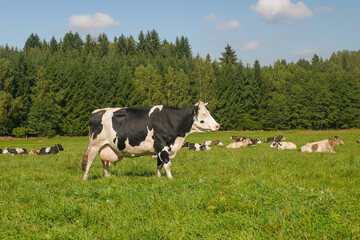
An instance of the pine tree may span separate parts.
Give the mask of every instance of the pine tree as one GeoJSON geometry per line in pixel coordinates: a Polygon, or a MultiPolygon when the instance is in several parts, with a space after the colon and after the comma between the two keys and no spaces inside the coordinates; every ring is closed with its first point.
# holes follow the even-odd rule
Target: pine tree
{"type": "Polygon", "coordinates": [[[226,63],[231,64],[235,64],[237,61],[237,57],[235,52],[228,43],[227,46],[225,48],[225,52],[221,52],[222,56],[223,57],[219,58],[222,64],[226,63]]]}

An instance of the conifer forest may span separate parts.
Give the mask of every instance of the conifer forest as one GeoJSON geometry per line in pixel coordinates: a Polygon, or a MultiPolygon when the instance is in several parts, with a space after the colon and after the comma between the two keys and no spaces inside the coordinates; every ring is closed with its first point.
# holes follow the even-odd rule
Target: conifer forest
{"type": "Polygon", "coordinates": [[[27,39],[23,48],[19,49],[8,45],[0,46],[0,135],[26,136],[52,136],[56,135],[83,136],[88,134],[88,122],[90,114],[95,109],[109,107],[167,105],[178,107],[191,107],[200,99],[205,102],[209,102],[208,107],[213,116],[221,125],[221,130],[272,130],[311,129],[315,130],[360,128],[360,51],[341,50],[333,53],[327,60],[315,55],[310,60],[300,59],[296,62],[275,59],[272,65],[263,67],[257,59],[253,64],[243,64],[241,58],[229,44],[225,46],[220,58],[215,60],[209,54],[204,58],[192,53],[191,45],[186,37],[177,37],[175,43],[160,38],[156,30],[142,32],[136,37],[120,35],[111,41],[104,32],[95,37],[88,35],[83,40],[78,33],[67,32],[60,41],[53,38],[49,41],[40,39],[38,35],[33,33],[27,39]]]}

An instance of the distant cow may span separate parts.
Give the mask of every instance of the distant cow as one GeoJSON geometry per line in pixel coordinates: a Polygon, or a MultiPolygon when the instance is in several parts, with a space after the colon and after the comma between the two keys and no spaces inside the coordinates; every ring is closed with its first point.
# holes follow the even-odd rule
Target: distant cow
{"type": "Polygon", "coordinates": [[[247,138],[243,141],[239,142],[235,142],[231,143],[227,146],[225,147],[229,149],[232,148],[236,148],[245,147],[249,145],[250,141],[250,140],[251,139],[247,138]]]}
{"type": "Polygon", "coordinates": [[[249,137],[243,136],[236,136],[234,135],[229,138],[237,141],[239,141],[237,140],[241,141],[249,137]]]}
{"type": "Polygon", "coordinates": [[[193,143],[186,142],[183,146],[185,149],[185,147],[189,149],[189,150],[202,151],[210,150],[212,148],[210,148],[206,145],[205,144],[193,143]]]}
{"type": "Polygon", "coordinates": [[[291,142],[276,142],[274,141],[270,146],[271,148],[275,148],[275,146],[278,150],[291,149],[295,149],[297,148],[296,144],[295,144],[291,142]]]}
{"type": "Polygon", "coordinates": [[[335,153],[335,146],[338,145],[344,145],[343,141],[341,140],[339,136],[334,136],[330,139],[328,139],[316,142],[310,143],[308,143],[303,146],[299,148],[299,152],[328,152],[335,153]]]}
{"type": "Polygon", "coordinates": [[[59,151],[63,151],[64,150],[62,146],[59,144],[55,145],[54,147],[50,147],[42,148],[38,151],[35,153],[38,155],[55,154],[58,154],[59,151]]]}
{"type": "Polygon", "coordinates": [[[264,140],[264,142],[275,142],[273,141],[277,142],[280,142],[281,140],[285,140],[285,137],[282,135],[278,135],[280,136],[270,137],[264,140]]]}
{"type": "Polygon", "coordinates": [[[5,154],[17,155],[20,154],[28,154],[27,150],[24,148],[17,148],[13,149],[5,148],[2,153],[5,154]]]}
{"type": "Polygon", "coordinates": [[[161,176],[161,170],[164,166],[168,178],[172,178],[171,169],[171,163],[170,159],[174,158],[184,142],[186,136],[194,132],[200,132],[219,131],[220,125],[213,118],[210,113],[206,108],[207,103],[198,101],[192,108],[177,108],[160,105],[149,107],[138,107],[110,108],[98,109],[92,112],[89,122],[89,143],[88,148],[83,158],[82,168],[85,172],[83,176],[83,180],[87,179],[90,168],[98,152],[103,164],[105,177],[110,175],[109,168],[110,163],[119,161],[124,157],[140,156],[144,155],[153,154],[157,154],[157,176],[161,176]]]}
{"type": "Polygon", "coordinates": [[[209,141],[205,141],[202,145],[209,146],[214,146],[218,145],[223,146],[223,142],[222,144],[221,140],[211,141],[210,139],[209,141]]]}
{"type": "Polygon", "coordinates": [[[32,149],[29,153],[29,155],[33,155],[38,153],[40,150],[41,149],[32,149]]]}

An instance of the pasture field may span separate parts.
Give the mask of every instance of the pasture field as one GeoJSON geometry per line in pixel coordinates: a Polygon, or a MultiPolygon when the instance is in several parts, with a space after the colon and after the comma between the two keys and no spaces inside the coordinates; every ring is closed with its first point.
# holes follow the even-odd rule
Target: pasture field
{"type": "Polygon", "coordinates": [[[112,176],[108,178],[103,177],[102,165],[98,156],[91,168],[88,181],[82,181],[81,160],[89,142],[87,137],[16,140],[0,141],[0,148],[11,147],[24,147],[29,151],[33,148],[52,146],[60,142],[65,150],[57,155],[0,155],[0,239],[360,239],[360,144],[356,143],[360,136],[360,130],[348,130],[346,131],[296,131],[262,132],[222,132],[190,135],[186,141],[200,143],[206,140],[222,140],[225,146],[217,146],[206,152],[198,152],[181,149],[172,161],[172,172],[174,179],[160,178],[156,176],[156,159],[151,157],[129,158],[123,160],[110,168],[112,176]],[[329,138],[333,135],[339,135],[344,142],[345,146],[336,146],[336,153],[301,153],[296,150],[279,150],[269,148],[270,143],[239,149],[226,149],[226,145],[233,141],[229,139],[231,135],[245,135],[262,139],[283,133],[287,141],[294,142],[299,147],[306,143],[329,138]]]}

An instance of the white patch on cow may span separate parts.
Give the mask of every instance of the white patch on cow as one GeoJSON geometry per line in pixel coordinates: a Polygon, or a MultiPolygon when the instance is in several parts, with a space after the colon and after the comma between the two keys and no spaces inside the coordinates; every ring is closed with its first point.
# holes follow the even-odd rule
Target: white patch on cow
{"type": "Polygon", "coordinates": [[[107,111],[106,112],[110,111],[111,112],[117,111],[123,108],[103,108],[101,109],[97,109],[92,112],[92,114],[94,114],[103,110],[107,111]]]}
{"type": "Polygon", "coordinates": [[[169,154],[169,158],[172,159],[176,156],[177,152],[181,149],[184,143],[185,139],[190,133],[186,133],[185,137],[177,137],[174,142],[175,143],[170,146],[171,151],[170,149],[169,154]]]}
{"type": "Polygon", "coordinates": [[[49,152],[51,148],[52,147],[47,147],[45,150],[46,153],[50,153],[49,152]]]}
{"type": "Polygon", "coordinates": [[[150,132],[149,128],[147,128],[148,132],[147,136],[146,136],[145,140],[140,143],[139,146],[131,146],[128,138],[125,142],[125,149],[121,151],[126,154],[127,153],[131,153],[132,158],[133,156],[142,155],[148,153],[153,153],[155,152],[154,145],[153,135],[154,137],[154,130],[153,128],[150,132]]]}
{"type": "Polygon", "coordinates": [[[163,107],[163,105],[156,105],[152,107],[149,112],[149,118],[150,116],[153,112],[154,111],[157,109],[159,109],[159,111],[161,111],[163,107]]]}
{"type": "Polygon", "coordinates": [[[8,154],[9,153],[8,148],[5,148],[4,152],[3,150],[3,154],[8,154]]]}
{"type": "Polygon", "coordinates": [[[24,152],[25,151],[21,148],[16,148],[17,153],[19,153],[19,154],[24,152]]]}

